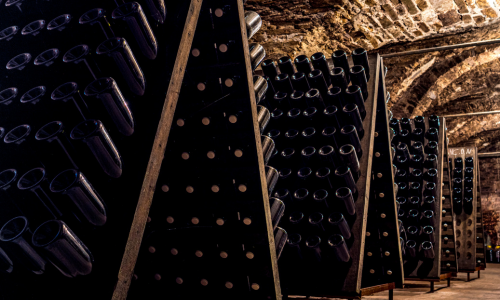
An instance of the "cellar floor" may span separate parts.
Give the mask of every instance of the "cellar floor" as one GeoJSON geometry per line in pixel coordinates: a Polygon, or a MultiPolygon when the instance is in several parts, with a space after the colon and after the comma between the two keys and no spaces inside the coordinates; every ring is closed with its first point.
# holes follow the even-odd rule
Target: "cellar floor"
{"type": "MultiPolygon", "coordinates": [[[[488,264],[486,270],[481,271],[481,278],[477,279],[477,272],[470,275],[471,282],[466,282],[467,274],[463,273],[459,273],[457,278],[451,278],[451,288],[447,287],[446,280],[435,284],[435,293],[430,293],[430,282],[408,282],[403,289],[396,289],[394,292],[394,300],[404,300],[408,299],[415,300],[464,300],[468,299],[479,300],[500,300],[500,264],[488,264]]],[[[371,296],[362,298],[368,300],[388,300],[388,292],[382,292],[371,296]]]]}

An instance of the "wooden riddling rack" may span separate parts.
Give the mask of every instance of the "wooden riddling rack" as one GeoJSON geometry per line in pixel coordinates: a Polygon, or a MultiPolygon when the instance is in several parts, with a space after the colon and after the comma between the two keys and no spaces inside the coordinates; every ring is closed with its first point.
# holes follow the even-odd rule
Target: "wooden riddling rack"
{"type": "Polygon", "coordinates": [[[390,132],[386,99],[387,93],[385,82],[385,67],[381,58],[379,72],[376,122],[375,129],[375,140],[373,153],[372,179],[367,226],[363,267],[362,287],[372,286],[393,281],[398,288],[403,281],[402,264],[403,264],[397,215],[396,196],[396,192],[394,184],[394,170],[392,162],[392,149],[390,141],[390,132]]]}
{"type": "Polygon", "coordinates": [[[479,161],[478,162],[476,171],[477,185],[477,221],[476,228],[477,226],[476,247],[476,255],[477,267],[480,267],[483,271],[486,267],[486,251],[485,238],[484,234],[485,234],[484,228],[482,211],[481,186],[480,174],[479,161]]]}
{"type": "MultiPolygon", "coordinates": [[[[399,187],[397,195],[401,206],[399,217],[405,229],[406,240],[404,252],[404,266],[405,280],[441,280],[441,255],[442,244],[441,237],[443,230],[441,226],[442,220],[442,194],[445,142],[446,130],[445,121],[442,117],[432,116],[433,120],[431,124],[429,117],[421,117],[425,128],[422,138],[423,142],[422,148],[424,155],[422,155],[423,163],[418,166],[422,168],[420,173],[414,173],[414,162],[407,164],[396,163],[400,169],[395,179],[399,187]],[[437,172],[432,180],[426,176],[430,166],[427,161],[429,154],[427,150],[429,143],[427,136],[430,127],[438,128],[438,133],[433,136],[437,143],[437,151],[436,156],[437,172]],[[426,196],[432,195],[426,188],[429,183],[431,187],[434,182],[434,202],[431,204],[424,201],[426,196]],[[424,234],[424,226],[430,226],[434,229],[432,234],[424,234]],[[423,245],[433,250],[425,254],[423,245]],[[412,256],[412,241],[414,241],[415,256],[412,256]],[[418,187],[413,192],[409,191],[412,186],[418,187]],[[424,214],[428,214],[429,218],[424,218],[424,214]],[[401,170],[406,166],[411,166],[407,169],[401,170]],[[411,182],[419,182],[420,186],[411,182]]],[[[411,152],[416,151],[414,147],[416,142],[412,135],[405,138],[403,134],[397,135],[404,130],[411,135],[417,126],[414,119],[402,118],[407,122],[400,126],[399,121],[391,122],[391,127],[397,132],[393,140],[393,144],[396,148],[400,142],[405,140],[407,145],[411,139],[411,152]]],[[[396,153],[394,162],[399,157],[396,153]]]]}
{"type": "Polygon", "coordinates": [[[441,272],[446,273],[452,272],[452,274],[456,274],[458,265],[457,260],[456,242],[456,217],[453,211],[453,202],[451,197],[450,168],[448,150],[448,140],[446,137],[445,142],[445,156],[444,161],[446,162],[443,167],[442,208],[442,225],[443,231],[441,236],[442,238],[442,249],[441,272]]]}
{"type": "MultiPolygon", "coordinates": [[[[355,205],[355,216],[350,218],[342,206],[335,202],[335,185],[317,185],[312,181],[308,183],[281,178],[278,181],[275,197],[281,197],[285,203],[285,213],[279,225],[288,232],[289,239],[299,233],[302,240],[298,247],[288,243],[285,247],[279,262],[280,278],[283,295],[290,298],[298,296],[355,297],[359,297],[364,294],[375,280],[362,282],[363,264],[365,252],[365,238],[368,203],[370,197],[376,112],[379,92],[379,78],[382,70],[379,55],[369,55],[370,78],[368,85],[368,97],[365,102],[366,116],[363,122],[364,136],[361,140],[362,155],[359,161],[361,174],[356,184],[358,195],[355,205]],[[341,211],[349,224],[352,236],[347,241],[351,261],[346,263],[337,261],[327,244],[328,238],[337,231],[328,222],[328,217],[335,211],[341,211]],[[328,206],[319,207],[314,204],[311,198],[303,205],[295,205],[290,197],[282,197],[287,194],[283,190],[288,190],[288,196],[301,188],[314,189],[326,189],[329,195],[328,206]],[[321,229],[312,227],[305,219],[302,225],[290,223],[290,216],[299,212],[307,218],[313,213],[320,212],[324,217],[321,229]],[[324,241],[320,245],[321,257],[306,247],[305,240],[318,235],[324,241]]],[[[374,284],[389,283],[373,292],[394,288],[394,281],[398,285],[402,284],[399,244],[397,232],[383,240],[384,249],[392,254],[394,259],[389,261],[384,275],[381,268],[377,276],[383,279],[374,284]]],[[[295,121],[291,123],[278,123],[272,118],[264,133],[268,133],[279,128],[283,130],[294,129],[301,130],[313,126],[319,134],[326,127],[335,125],[338,134],[340,130],[336,124],[330,120],[326,122],[318,119],[295,121]]],[[[330,164],[317,162],[313,164],[297,162],[292,164],[281,161],[276,155],[269,163],[283,174],[285,169],[292,169],[295,175],[300,168],[309,167],[315,172],[322,167],[330,167],[333,174],[335,168],[330,164]]],[[[319,139],[311,141],[297,140],[287,145],[282,136],[275,140],[278,153],[285,149],[284,144],[298,152],[309,143],[318,150],[323,146],[333,144],[333,139],[319,139]]],[[[387,227],[397,227],[394,202],[387,201],[387,227]]],[[[273,93],[268,94],[264,103],[270,110],[283,108],[272,105],[273,93]]],[[[325,107],[333,104],[326,96],[318,109],[320,113],[325,107]]],[[[340,178],[332,179],[332,183],[339,182],[340,178]]],[[[340,146],[340,135],[336,135],[340,146]]]]}
{"type": "MultiPolygon", "coordinates": [[[[22,215],[28,218],[30,232],[22,234],[28,244],[32,242],[30,236],[41,222],[56,218],[65,222],[93,255],[92,270],[88,268],[88,260],[84,262],[85,271],[72,278],[64,276],[46,259],[43,274],[34,274],[26,266],[30,261],[24,260],[18,248],[11,256],[13,267],[10,273],[0,271],[0,299],[111,299],[137,201],[142,196],[143,181],[155,176],[149,172],[148,161],[152,152],[162,151],[162,145],[154,144],[170,77],[174,66],[185,24],[192,20],[196,6],[190,7],[191,1],[166,1],[167,16],[162,23],[143,1],[139,1],[144,15],[134,14],[129,18],[149,23],[144,32],[128,26],[126,20],[111,17],[118,4],[112,1],[89,0],[80,2],[54,1],[33,2],[13,1],[7,7],[5,1],[1,2],[0,43],[1,92],[10,87],[17,87],[17,95],[8,101],[2,101],[1,120],[2,156],[0,172],[11,168],[17,170],[17,180],[2,188],[2,204],[0,208],[0,227],[10,219],[22,215]],[[100,195],[106,211],[106,223],[100,215],[98,224],[86,221],[67,195],[50,192],[49,184],[60,171],[77,167],[84,175],[96,194],[100,195]],[[114,145],[122,170],[115,168],[112,177],[105,173],[89,147],[83,141],[71,140],[70,135],[72,129],[86,118],[101,121],[114,145]],[[90,96],[84,89],[97,78],[113,77],[121,94],[106,103],[112,93],[90,96]],[[112,36],[125,39],[128,44],[123,52],[115,52],[111,55],[131,55],[117,66],[113,58],[105,54],[96,54],[98,46],[112,36]],[[16,185],[20,177],[29,170],[41,167],[45,168],[45,176],[36,195],[29,190],[19,190],[16,185]],[[36,140],[35,135],[42,126],[58,120],[64,126],[57,139],[36,140]],[[147,84],[141,92],[131,89],[129,73],[122,72],[126,60],[134,63],[135,79],[142,74],[147,84]],[[4,144],[3,134],[22,124],[29,125],[30,132],[16,143],[4,144]],[[22,68],[7,69],[6,65],[13,57],[28,52],[31,58],[22,68]],[[156,37],[157,53],[154,57],[151,43],[145,48],[139,35],[147,31],[156,37]],[[40,200],[47,201],[48,196],[63,215],[53,217],[40,200]],[[66,96],[59,100],[51,94],[59,87],[67,82],[75,82],[65,87],[76,87],[65,91],[66,96]],[[78,48],[84,51],[66,57],[74,62],[64,62],[65,54],[77,45],[87,45],[78,48]],[[129,126],[124,131],[109,112],[114,109],[115,117],[122,117],[129,126]],[[9,194],[22,211],[9,208],[5,193],[9,194]],[[4,30],[10,26],[16,26],[14,36],[5,39],[4,30]],[[86,18],[79,19],[88,12],[95,18],[94,22],[85,23],[86,18]],[[128,113],[132,115],[134,125],[129,124],[128,113]],[[39,64],[43,57],[53,59],[39,64]],[[43,87],[29,92],[38,85],[43,87]]],[[[2,242],[0,247],[10,254],[8,242],[2,242]]],[[[89,208],[103,213],[98,206],[93,207],[86,202],[89,208]]],[[[36,252],[45,257],[46,252],[37,247],[36,252]]],[[[67,249],[66,254],[76,253],[74,249],[67,249]]],[[[185,39],[184,44],[190,44],[192,39],[185,39]]],[[[6,93],[2,92],[1,99],[5,100],[6,93]]]]}
{"type": "Polygon", "coordinates": [[[462,147],[450,147],[448,152],[449,158],[451,181],[451,198],[453,202],[454,212],[456,219],[456,246],[457,252],[458,272],[475,272],[477,267],[476,253],[477,215],[478,210],[477,207],[478,165],[477,148],[474,146],[464,146],[462,147]]]}
{"type": "MultiPolygon", "coordinates": [[[[281,299],[281,294],[277,269],[277,260],[270,211],[260,130],[257,120],[257,110],[252,81],[252,74],[242,1],[236,0],[205,1],[201,9],[192,48],[183,50],[190,54],[177,106],[172,109],[173,118],[171,130],[142,241],[131,235],[130,244],[142,242],[128,299],[137,299],[165,297],[177,299],[197,299],[208,296],[219,299],[281,299]]],[[[146,207],[136,219],[140,218],[150,207],[146,207]]]]}

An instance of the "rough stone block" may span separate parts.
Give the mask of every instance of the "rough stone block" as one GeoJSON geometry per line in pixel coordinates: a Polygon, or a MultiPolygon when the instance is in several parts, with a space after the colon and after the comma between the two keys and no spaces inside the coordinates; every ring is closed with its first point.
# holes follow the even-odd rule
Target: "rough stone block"
{"type": "Polygon", "coordinates": [[[487,8],[490,8],[490,6],[487,0],[476,0],[476,4],[477,4],[479,8],[483,9],[487,8]]]}
{"type": "Polygon", "coordinates": [[[424,11],[425,10],[430,6],[428,1],[426,0],[416,0],[416,4],[420,10],[424,11]]]}
{"type": "Polygon", "coordinates": [[[418,22],[418,26],[423,32],[427,33],[430,32],[430,28],[428,26],[425,22],[420,22],[419,24],[418,22]]]}
{"type": "Polygon", "coordinates": [[[383,15],[380,19],[379,17],[379,21],[383,28],[387,28],[391,26],[393,23],[387,16],[383,15]]]}
{"type": "Polygon", "coordinates": [[[422,21],[422,14],[415,14],[417,15],[413,15],[412,17],[414,21],[418,22],[422,21]]]}
{"type": "Polygon", "coordinates": [[[498,16],[496,11],[492,8],[491,7],[489,8],[483,9],[481,12],[486,16],[489,18],[496,18],[498,16]]]}
{"type": "Polygon", "coordinates": [[[382,7],[389,17],[394,21],[398,20],[399,19],[398,15],[391,5],[387,3],[387,4],[382,5],[382,7]]]}
{"type": "Polygon", "coordinates": [[[404,5],[405,5],[408,10],[409,13],[413,15],[418,13],[419,11],[419,10],[416,5],[414,1],[412,0],[401,0],[404,5]]]}
{"type": "Polygon", "coordinates": [[[417,30],[413,31],[413,34],[418,37],[419,37],[423,36],[423,32],[420,30],[417,30]]]}
{"type": "Polygon", "coordinates": [[[455,10],[450,10],[450,11],[438,15],[439,20],[442,22],[443,26],[449,26],[453,24],[457,23],[461,21],[460,14],[455,10]]]}
{"type": "Polygon", "coordinates": [[[459,8],[459,12],[463,14],[464,13],[468,13],[469,11],[467,4],[464,0],[454,0],[454,1],[458,7],[459,8]]]}
{"type": "Polygon", "coordinates": [[[462,17],[462,21],[467,24],[472,23],[472,18],[470,14],[463,14],[462,17]]]}
{"type": "Polygon", "coordinates": [[[485,22],[485,17],[482,15],[477,15],[473,16],[473,18],[476,24],[481,24],[485,22]]]}

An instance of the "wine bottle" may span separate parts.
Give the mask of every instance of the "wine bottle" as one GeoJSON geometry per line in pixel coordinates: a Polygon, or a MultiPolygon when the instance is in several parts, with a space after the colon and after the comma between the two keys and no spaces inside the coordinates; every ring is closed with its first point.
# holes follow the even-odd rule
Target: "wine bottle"
{"type": "Polygon", "coordinates": [[[433,141],[438,142],[439,140],[439,133],[437,128],[431,127],[430,127],[425,134],[425,139],[426,137],[429,141],[433,141]]]}
{"type": "Polygon", "coordinates": [[[331,213],[328,219],[329,224],[337,231],[347,240],[351,238],[351,231],[347,222],[344,217],[342,213],[338,212],[331,213]]]}
{"type": "Polygon", "coordinates": [[[433,259],[435,258],[435,254],[432,242],[428,241],[424,241],[421,245],[423,254],[425,258],[429,259],[433,259]]]}
{"type": "Polygon", "coordinates": [[[300,121],[302,115],[302,111],[298,108],[291,108],[286,114],[286,120],[285,118],[286,126],[289,128],[294,126],[301,122],[300,121]]]}
{"type": "Polygon", "coordinates": [[[348,103],[348,104],[344,106],[343,110],[344,114],[344,123],[348,125],[346,126],[352,125],[354,126],[360,139],[364,138],[364,130],[361,116],[357,105],[352,103],[348,103]]]}
{"type": "Polygon", "coordinates": [[[473,211],[473,197],[471,196],[466,196],[464,197],[463,206],[464,211],[467,215],[471,215],[473,211]]]}
{"type": "Polygon", "coordinates": [[[437,169],[433,168],[427,169],[424,174],[424,180],[428,181],[429,182],[433,182],[437,184],[438,182],[438,173],[437,169]]]}
{"type": "Polygon", "coordinates": [[[417,256],[417,245],[415,241],[413,240],[408,240],[406,243],[406,253],[407,257],[414,258],[418,257],[417,256]]]}
{"type": "Polygon", "coordinates": [[[353,86],[359,86],[360,89],[363,97],[363,99],[365,102],[368,98],[367,80],[364,67],[359,65],[354,65],[350,70],[350,75],[351,81],[353,86]]]}
{"type": "Polygon", "coordinates": [[[435,141],[429,141],[425,147],[424,148],[424,152],[427,154],[433,154],[437,155],[438,153],[438,143],[435,141]]]}
{"type": "Polygon", "coordinates": [[[399,120],[395,118],[391,118],[389,122],[389,127],[393,129],[397,133],[399,133],[401,129],[400,126],[400,122],[399,120]]]}
{"type": "Polygon", "coordinates": [[[453,188],[453,197],[456,199],[463,199],[463,196],[462,189],[459,187],[455,188],[453,188]]]}
{"type": "Polygon", "coordinates": [[[330,77],[332,82],[332,86],[335,87],[339,88],[340,90],[344,91],[347,89],[348,85],[347,77],[348,77],[344,69],[340,68],[341,67],[337,67],[330,70],[330,77]]]}
{"type": "Polygon", "coordinates": [[[359,162],[354,146],[353,146],[349,144],[342,146],[339,150],[341,160],[349,167],[355,182],[357,182],[361,174],[359,162]]]}
{"type": "Polygon", "coordinates": [[[423,143],[424,141],[424,133],[422,129],[420,128],[415,128],[412,132],[411,137],[412,141],[419,142],[423,143]]]}
{"type": "Polygon", "coordinates": [[[405,215],[405,213],[404,208],[403,210],[402,208],[398,210],[398,218],[400,219],[404,217],[405,215]]]}
{"type": "Polygon", "coordinates": [[[323,99],[320,92],[317,89],[313,88],[314,89],[310,89],[306,94],[306,102],[309,107],[315,107],[320,109],[323,108],[324,110],[325,106],[325,103],[324,105],[323,99]]]}
{"type": "Polygon", "coordinates": [[[291,107],[289,100],[289,93],[279,91],[275,93],[275,94],[272,101],[272,108],[282,110],[283,112],[287,112],[291,107]]]}
{"type": "Polygon", "coordinates": [[[339,147],[340,143],[338,142],[336,132],[336,128],[332,126],[330,126],[323,129],[321,134],[323,138],[323,144],[328,144],[332,145],[335,149],[339,149],[339,147]]]}
{"type": "Polygon", "coordinates": [[[272,193],[275,187],[279,177],[279,175],[278,171],[274,168],[269,166],[265,166],[266,180],[269,194],[273,194],[272,193]]]}
{"type": "Polygon", "coordinates": [[[459,179],[463,180],[463,173],[462,169],[458,168],[454,168],[453,173],[453,178],[461,178],[459,179]]]}
{"type": "Polygon", "coordinates": [[[414,225],[409,225],[411,226],[408,226],[406,231],[407,233],[408,239],[413,240],[417,240],[419,237],[420,232],[419,227],[418,227],[414,225]]]}
{"type": "Polygon", "coordinates": [[[256,102],[259,105],[260,101],[264,99],[268,89],[268,85],[267,80],[262,77],[263,76],[254,75],[253,78],[254,89],[256,102]]]}
{"type": "Polygon", "coordinates": [[[305,217],[303,213],[299,211],[294,211],[289,215],[289,219],[290,229],[292,229],[295,231],[299,230],[300,226],[305,223],[305,217]]]}
{"type": "Polygon", "coordinates": [[[337,107],[333,105],[330,105],[323,110],[323,124],[326,126],[332,126],[339,129],[340,130],[345,122],[343,117],[344,117],[343,111],[339,111],[337,107]]]}
{"type": "Polygon", "coordinates": [[[474,178],[474,174],[473,169],[472,167],[466,167],[464,173],[464,177],[467,177],[472,179],[474,178]]]}
{"type": "Polygon", "coordinates": [[[399,197],[403,197],[407,198],[408,196],[408,184],[405,182],[398,182],[397,185],[398,185],[398,189],[397,196],[399,197]]]}
{"type": "Polygon", "coordinates": [[[456,157],[454,160],[454,168],[464,169],[463,168],[463,159],[460,157],[456,157]]]}
{"type": "Polygon", "coordinates": [[[300,188],[296,190],[293,195],[293,206],[296,207],[303,207],[303,205],[307,205],[308,200],[310,196],[310,195],[309,191],[305,188],[300,188]]]}
{"type": "MultiPolygon", "coordinates": [[[[332,60],[334,64],[334,66],[338,68],[342,68],[345,74],[347,83],[348,82],[350,82],[349,74],[348,70],[350,69],[348,61],[346,52],[342,50],[337,50],[332,53],[332,60]]],[[[333,82],[333,77],[332,80],[333,82]]]]}
{"type": "Polygon", "coordinates": [[[409,195],[411,196],[415,196],[420,197],[422,194],[422,187],[420,183],[418,182],[410,182],[409,185],[409,195]]]}
{"type": "Polygon", "coordinates": [[[439,131],[440,124],[439,117],[434,115],[432,115],[428,117],[429,127],[433,127],[438,129],[439,131]]]}
{"type": "Polygon", "coordinates": [[[303,164],[308,165],[315,166],[317,162],[318,158],[317,155],[317,151],[314,147],[310,146],[306,146],[308,147],[303,148],[301,152],[301,156],[303,164]]]}
{"type": "Polygon", "coordinates": [[[362,120],[364,120],[366,116],[366,111],[364,101],[364,99],[362,95],[362,91],[360,87],[356,85],[350,85],[346,90],[346,99],[348,103],[345,105],[350,104],[356,104],[358,107],[360,115],[362,120]]]}
{"type": "Polygon", "coordinates": [[[265,58],[266,56],[266,52],[262,45],[261,45],[257,43],[250,43],[249,45],[250,59],[251,63],[252,71],[255,71],[257,68],[265,58]]]}
{"type": "Polygon", "coordinates": [[[307,104],[305,100],[305,94],[304,92],[299,90],[295,90],[290,96],[290,105],[292,108],[296,108],[302,110],[306,109],[307,108],[307,104]]]}
{"type": "Polygon", "coordinates": [[[275,129],[279,129],[277,130],[283,131],[284,123],[286,123],[287,122],[282,122],[286,117],[286,113],[279,109],[276,109],[271,112],[271,115],[269,127],[275,129]]]}
{"type": "Polygon", "coordinates": [[[436,198],[437,198],[437,191],[436,184],[432,182],[426,182],[425,186],[424,195],[425,196],[432,196],[436,198]]]}
{"type": "Polygon", "coordinates": [[[399,170],[400,169],[408,169],[409,167],[409,159],[403,156],[396,156],[396,161],[395,163],[399,170]]]}
{"type": "Polygon", "coordinates": [[[321,70],[317,69],[315,70],[314,70],[308,74],[307,79],[311,87],[320,91],[321,94],[326,98],[328,90],[328,86],[329,86],[325,80],[325,79],[321,70]]]}
{"type": "Polygon", "coordinates": [[[423,156],[424,152],[423,151],[424,147],[422,142],[418,142],[418,140],[416,143],[415,141],[411,147],[411,153],[414,155],[419,155],[423,156]]]}
{"type": "Polygon", "coordinates": [[[420,208],[421,204],[421,199],[419,195],[412,195],[414,196],[410,196],[408,199],[409,204],[411,204],[413,209],[414,208],[416,209],[420,208]]]}
{"type": "Polygon", "coordinates": [[[354,125],[347,125],[342,128],[341,133],[343,137],[343,139],[348,141],[349,144],[353,146],[356,152],[358,159],[362,157],[363,153],[361,145],[360,138],[358,135],[356,128],[354,125]]]}
{"type": "Polygon", "coordinates": [[[272,197],[269,199],[270,207],[271,218],[272,222],[273,230],[275,230],[283,215],[285,210],[285,205],[283,201],[277,198],[272,197]]]}
{"type": "Polygon", "coordinates": [[[340,166],[340,160],[338,156],[336,154],[335,148],[329,145],[328,145],[321,147],[319,151],[318,152],[319,158],[322,163],[323,166],[334,169],[339,166],[340,166]]]}
{"type": "Polygon", "coordinates": [[[296,91],[306,92],[310,90],[310,86],[307,80],[307,76],[305,75],[308,73],[301,72],[297,72],[292,75],[291,80],[292,85],[296,91]]]}
{"type": "Polygon", "coordinates": [[[280,73],[282,74],[277,75],[275,79],[275,86],[274,86],[277,91],[289,94],[293,93],[294,89],[289,75],[285,73],[280,73]]]}
{"type": "Polygon", "coordinates": [[[291,129],[285,132],[285,139],[284,146],[288,148],[293,148],[295,145],[296,147],[296,140],[299,136],[299,131],[295,129],[291,129]]]}
{"type": "Polygon", "coordinates": [[[354,65],[360,65],[364,67],[367,80],[370,80],[370,69],[367,52],[364,48],[358,48],[353,51],[351,55],[353,62],[354,65]]]}
{"type": "Polygon", "coordinates": [[[298,72],[302,72],[303,73],[308,74],[313,70],[309,58],[305,55],[299,55],[294,59],[295,65],[296,68],[298,72]]]}
{"type": "Polygon", "coordinates": [[[258,32],[262,25],[262,20],[259,14],[253,11],[245,11],[245,21],[247,34],[247,38],[250,39],[258,32]]]}
{"type": "Polygon", "coordinates": [[[461,190],[462,186],[462,179],[460,178],[453,178],[453,188],[460,188],[461,190]]]}
{"type": "Polygon", "coordinates": [[[261,66],[264,73],[268,78],[270,78],[274,85],[274,80],[278,74],[278,72],[276,64],[272,59],[267,59],[262,62],[261,66]]]}
{"type": "Polygon", "coordinates": [[[315,229],[316,232],[324,232],[325,230],[323,223],[324,217],[322,216],[324,215],[319,212],[315,212],[311,213],[308,220],[311,227],[315,229]]]}
{"type": "Polygon", "coordinates": [[[419,220],[420,216],[419,211],[416,209],[410,209],[408,212],[407,219],[408,220],[404,222],[408,222],[408,224],[415,225],[419,224],[419,220]]]}
{"type": "Polygon", "coordinates": [[[327,210],[329,207],[328,203],[329,195],[328,191],[324,189],[318,189],[320,190],[316,190],[313,194],[314,205],[312,206],[319,210],[324,211],[322,210],[327,210]]]}
{"type": "Polygon", "coordinates": [[[415,155],[411,155],[410,166],[411,167],[415,169],[419,169],[420,171],[423,167],[423,165],[424,159],[423,161],[423,156],[419,154],[413,154],[415,155]]]}
{"type": "Polygon", "coordinates": [[[330,189],[334,189],[335,187],[334,182],[332,177],[333,175],[330,168],[326,167],[322,167],[317,170],[315,174],[317,179],[318,179],[317,184],[320,188],[330,189]]]}
{"type": "Polygon", "coordinates": [[[345,91],[335,86],[328,90],[327,97],[323,100],[325,101],[325,105],[334,105],[334,106],[342,108],[346,103],[344,96],[342,91],[345,91]]]}
{"type": "Polygon", "coordinates": [[[293,202],[293,200],[292,195],[289,190],[284,188],[285,189],[279,189],[274,193],[274,197],[275,197],[283,201],[288,204],[293,202]]]}
{"type": "Polygon", "coordinates": [[[317,109],[316,107],[309,107],[303,111],[303,116],[306,120],[307,123],[305,124],[312,124],[319,123],[320,119],[320,114],[317,109]]]}
{"type": "Polygon", "coordinates": [[[322,260],[321,246],[320,248],[321,242],[322,242],[320,237],[318,236],[312,236],[308,238],[307,238],[305,242],[306,248],[308,251],[309,260],[313,261],[314,262],[321,262],[322,260]]]}
{"type": "MultiPolygon", "coordinates": [[[[397,202],[402,206],[406,204],[407,202],[407,198],[403,196],[398,196],[396,199],[397,202]]],[[[399,190],[399,187],[398,188],[399,190]]]]}
{"type": "Polygon", "coordinates": [[[301,180],[300,183],[300,185],[305,186],[303,185],[308,185],[309,182],[313,181],[314,178],[313,173],[311,168],[307,167],[302,167],[304,168],[299,169],[297,173],[298,178],[301,180]]]}
{"type": "Polygon", "coordinates": [[[422,224],[426,225],[435,226],[435,224],[434,211],[430,210],[424,210],[422,214],[422,221],[421,219],[422,224]]]}
{"type": "Polygon", "coordinates": [[[422,238],[423,240],[431,242],[431,243],[435,243],[434,228],[433,226],[429,225],[428,226],[424,226],[422,229],[422,238]]]}
{"type": "Polygon", "coordinates": [[[473,168],[474,166],[474,162],[473,157],[466,157],[465,160],[465,167],[468,167],[473,168]]]}
{"type": "Polygon", "coordinates": [[[409,153],[408,145],[404,143],[399,143],[396,148],[396,156],[399,156],[404,157],[407,159],[411,158],[410,157],[410,151],[409,153]]]}
{"type": "Polygon", "coordinates": [[[259,105],[257,107],[257,119],[261,133],[263,133],[265,130],[270,121],[271,115],[271,114],[267,108],[263,106],[259,105]]]}
{"type": "Polygon", "coordinates": [[[401,129],[405,129],[409,131],[410,132],[412,132],[411,121],[409,118],[402,118],[401,117],[400,122],[401,129]]]}
{"type": "Polygon", "coordinates": [[[278,182],[279,180],[279,186],[285,186],[283,187],[289,186],[294,183],[295,178],[292,169],[285,167],[286,168],[281,168],[279,171],[279,177],[278,182]]]}
{"type": "Polygon", "coordinates": [[[471,187],[472,189],[473,185],[473,179],[469,177],[465,177],[463,183],[464,181],[464,187],[471,187]]]}
{"type": "Polygon", "coordinates": [[[338,179],[336,181],[338,180],[339,186],[341,186],[348,187],[351,191],[353,195],[354,199],[357,199],[357,189],[354,178],[351,172],[351,169],[347,166],[342,165],[342,166],[336,168],[335,171],[335,175],[336,175],[338,179]]]}
{"type": "Polygon", "coordinates": [[[401,182],[408,183],[408,175],[406,171],[407,170],[402,169],[398,169],[395,175],[395,182],[397,183],[401,182]]]}
{"type": "Polygon", "coordinates": [[[428,154],[427,156],[426,154],[426,159],[424,162],[424,167],[428,169],[435,168],[433,169],[437,169],[437,155],[433,154],[428,154]]]}
{"type": "Polygon", "coordinates": [[[427,131],[426,130],[425,118],[422,116],[416,116],[414,119],[414,127],[422,129],[423,132],[427,131]]]}
{"type": "Polygon", "coordinates": [[[463,207],[462,197],[460,196],[453,196],[454,213],[457,215],[460,215],[462,213],[463,207]]]}
{"type": "Polygon", "coordinates": [[[411,172],[410,175],[410,180],[414,182],[419,182],[422,186],[423,182],[423,175],[421,170],[419,169],[414,168],[411,172]]]}
{"type": "Polygon", "coordinates": [[[318,139],[318,135],[314,127],[307,127],[302,131],[301,135],[303,142],[302,144],[305,146],[310,145],[315,145],[318,139]]]}
{"type": "Polygon", "coordinates": [[[342,187],[338,189],[337,189],[335,193],[335,195],[338,201],[343,203],[345,210],[349,215],[353,215],[356,213],[354,200],[351,189],[347,187],[342,187]]]}
{"type": "Polygon", "coordinates": [[[331,85],[331,82],[329,74],[330,74],[330,69],[328,65],[328,63],[324,54],[320,52],[319,52],[312,55],[311,58],[312,65],[314,66],[315,70],[320,70],[322,73],[324,77],[325,82],[327,86],[327,87],[331,85]]]}
{"type": "Polygon", "coordinates": [[[436,207],[436,198],[432,196],[425,196],[424,199],[423,207],[426,209],[428,209],[434,211],[436,207]]]}
{"type": "Polygon", "coordinates": [[[267,164],[273,153],[275,149],[275,145],[273,140],[269,137],[267,136],[261,135],[261,140],[262,148],[264,159],[264,164],[267,164]]]}
{"type": "Polygon", "coordinates": [[[300,234],[296,233],[292,233],[288,236],[287,243],[288,247],[287,248],[291,249],[290,252],[293,259],[297,259],[301,260],[304,258],[301,249],[300,245],[302,241],[302,237],[300,234]]]}
{"type": "Polygon", "coordinates": [[[338,234],[333,234],[335,235],[330,236],[328,240],[328,245],[332,251],[332,252],[338,261],[343,262],[347,262],[350,260],[350,256],[349,251],[346,244],[343,236],[338,234]]]}
{"type": "Polygon", "coordinates": [[[288,235],[286,231],[282,228],[278,227],[275,233],[275,238],[274,236],[275,241],[276,257],[276,259],[279,259],[281,255],[283,249],[287,241],[288,237],[288,235]]]}
{"type": "Polygon", "coordinates": [[[401,130],[400,131],[398,137],[400,139],[398,139],[400,143],[404,143],[408,145],[412,144],[411,143],[411,138],[409,130],[403,129],[401,130]]]}
{"type": "Polygon", "coordinates": [[[288,166],[293,166],[300,162],[300,153],[298,153],[293,149],[295,148],[284,148],[280,153],[280,158],[281,164],[279,165],[288,166]]]}
{"type": "Polygon", "coordinates": [[[285,73],[289,76],[291,77],[295,72],[291,57],[285,56],[283,57],[281,57],[278,61],[278,65],[281,72],[281,73],[285,73]]]}

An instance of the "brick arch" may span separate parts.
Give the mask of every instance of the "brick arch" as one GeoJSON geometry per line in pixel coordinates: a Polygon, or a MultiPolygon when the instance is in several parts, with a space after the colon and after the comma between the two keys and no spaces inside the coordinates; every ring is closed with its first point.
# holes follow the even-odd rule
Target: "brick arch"
{"type": "Polygon", "coordinates": [[[454,81],[474,69],[482,65],[493,61],[500,58],[500,47],[497,47],[491,50],[488,50],[476,56],[469,56],[459,63],[452,67],[446,72],[442,74],[426,92],[420,100],[411,114],[412,116],[423,115],[427,112],[434,106],[441,106],[451,100],[441,96],[442,92],[454,81]]]}

